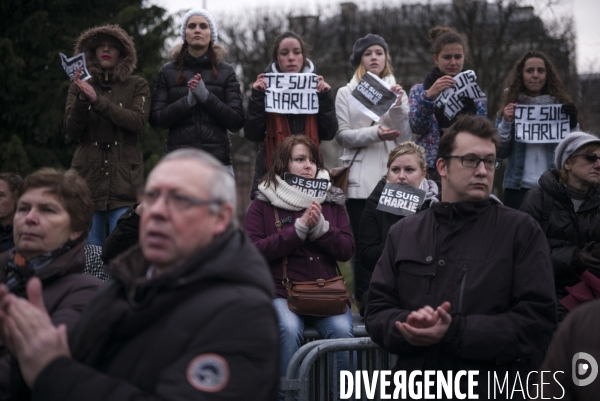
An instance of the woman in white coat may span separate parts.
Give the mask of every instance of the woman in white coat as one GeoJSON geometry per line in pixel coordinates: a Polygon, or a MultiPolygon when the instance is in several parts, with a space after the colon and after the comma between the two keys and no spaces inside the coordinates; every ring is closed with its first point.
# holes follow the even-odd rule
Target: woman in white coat
{"type": "MultiPolygon", "coordinates": [[[[358,238],[358,225],[368,197],[387,170],[387,161],[389,153],[399,143],[413,139],[408,116],[409,110],[408,99],[401,86],[396,83],[390,62],[387,43],[379,35],[369,34],[354,43],[350,61],[356,71],[352,79],[346,86],[339,89],[336,98],[336,111],[339,128],[336,138],[337,143],[344,148],[341,159],[345,167],[351,165],[346,206],[355,238],[358,238]],[[400,95],[395,105],[378,121],[374,121],[349,102],[348,98],[366,72],[371,72],[390,85],[392,90],[400,95]]],[[[359,259],[356,254],[353,263],[355,289],[354,294],[356,301],[360,304],[370,281],[371,272],[361,267],[359,259]]]]}

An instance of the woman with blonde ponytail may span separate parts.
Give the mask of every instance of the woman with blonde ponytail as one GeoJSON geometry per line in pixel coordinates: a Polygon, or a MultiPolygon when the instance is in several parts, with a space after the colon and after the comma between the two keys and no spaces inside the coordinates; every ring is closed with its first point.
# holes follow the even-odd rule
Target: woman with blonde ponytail
{"type": "Polygon", "coordinates": [[[159,72],[151,104],[150,123],[153,128],[169,129],[166,147],[166,153],[179,148],[192,147],[199,148],[210,153],[218,159],[233,173],[230,141],[228,131],[237,131],[243,127],[245,119],[239,82],[232,66],[223,62],[226,52],[225,48],[217,43],[218,35],[217,25],[212,14],[203,9],[192,9],[185,14],[181,27],[182,47],[174,52],[175,60],[164,65],[159,72]]]}

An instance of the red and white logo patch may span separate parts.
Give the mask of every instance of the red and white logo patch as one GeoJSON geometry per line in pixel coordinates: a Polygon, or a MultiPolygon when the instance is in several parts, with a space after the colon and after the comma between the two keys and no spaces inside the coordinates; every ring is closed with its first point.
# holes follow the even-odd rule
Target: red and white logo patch
{"type": "Polygon", "coordinates": [[[229,381],[230,375],[229,367],[227,361],[222,357],[216,354],[203,354],[196,357],[189,363],[186,374],[189,383],[196,389],[206,392],[216,392],[220,391],[226,386],[229,381]]]}

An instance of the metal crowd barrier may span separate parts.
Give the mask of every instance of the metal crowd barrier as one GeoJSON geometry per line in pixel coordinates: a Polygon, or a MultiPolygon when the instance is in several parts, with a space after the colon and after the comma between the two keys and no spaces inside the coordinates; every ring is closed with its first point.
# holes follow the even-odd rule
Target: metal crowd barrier
{"type": "MultiPolygon", "coordinates": [[[[285,391],[285,401],[338,401],[340,380],[337,370],[337,363],[334,352],[347,351],[352,353],[349,370],[353,372],[359,370],[368,371],[370,376],[374,370],[390,370],[395,363],[397,356],[389,354],[374,343],[367,337],[358,337],[360,338],[345,339],[314,340],[303,345],[294,355],[288,364],[286,376],[281,379],[281,389],[285,391]]],[[[366,392],[361,391],[362,400],[366,400],[366,392]]],[[[377,390],[375,400],[379,400],[379,390],[377,390]]],[[[355,399],[354,394],[351,399],[355,399]]]]}

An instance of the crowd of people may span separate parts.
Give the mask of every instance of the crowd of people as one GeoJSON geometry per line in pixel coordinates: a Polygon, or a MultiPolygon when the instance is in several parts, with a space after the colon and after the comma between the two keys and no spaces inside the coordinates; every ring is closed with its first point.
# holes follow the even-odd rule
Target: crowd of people
{"type": "MultiPolygon", "coordinates": [[[[194,8],[184,15],[180,31],[182,42],[159,72],[153,92],[143,78],[133,75],[137,60],[134,42],[121,27],[110,25],[88,29],[77,40],[75,52],[85,54],[91,78],[85,81],[76,72],[67,99],[64,122],[67,135],[79,143],[68,172],[43,168],[24,178],[9,172],[0,173],[0,392],[0,400],[214,400],[284,400],[279,381],[302,342],[305,325],[313,326],[326,340],[354,337],[351,302],[347,295],[336,312],[323,312],[331,294],[318,298],[340,274],[338,262],[352,261],[355,304],[373,341],[398,357],[394,370],[480,371],[481,386],[476,392],[483,400],[491,384],[488,372],[514,379],[542,369],[564,372],[544,392],[559,397],[561,390],[574,400],[593,399],[600,386],[573,386],[576,368],[571,355],[581,351],[600,357],[597,331],[600,291],[600,138],[580,131],[576,109],[548,55],[529,50],[514,64],[493,126],[484,99],[460,98],[461,107],[451,118],[437,97],[456,86],[469,52],[465,36],[447,27],[433,27],[429,33],[434,67],[407,94],[394,75],[387,42],[371,33],[355,41],[349,62],[355,71],[347,85],[334,92],[323,76],[316,76],[317,113],[275,113],[264,107],[269,88],[265,74],[317,74],[306,44],[296,32],[283,32],[272,44],[272,60],[253,84],[246,114],[235,68],[224,61],[226,50],[218,41],[218,23],[208,11],[194,8]],[[571,132],[557,143],[525,143],[517,139],[515,112],[519,105],[559,105],[571,132]],[[259,142],[250,205],[242,225],[237,221],[235,181],[229,132],[243,129],[247,140],[259,142]],[[396,96],[389,109],[376,120],[349,98],[367,74],[376,77],[396,96]],[[168,130],[165,155],[143,183],[143,161],[139,143],[145,123],[168,130]],[[320,154],[320,142],[334,139],[342,147],[341,163],[347,170],[347,187],[339,188],[320,154]],[[380,206],[390,191],[421,200],[410,212],[396,213],[380,206]],[[505,157],[504,204],[492,192],[494,175],[505,157]],[[291,297],[316,296],[301,307],[291,297]],[[297,185],[300,180],[314,184],[312,191],[297,185]],[[575,332],[591,329],[581,340],[575,332]]],[[[352,351],[335,353],[337,371],[356,366],[352,351]]]]}

